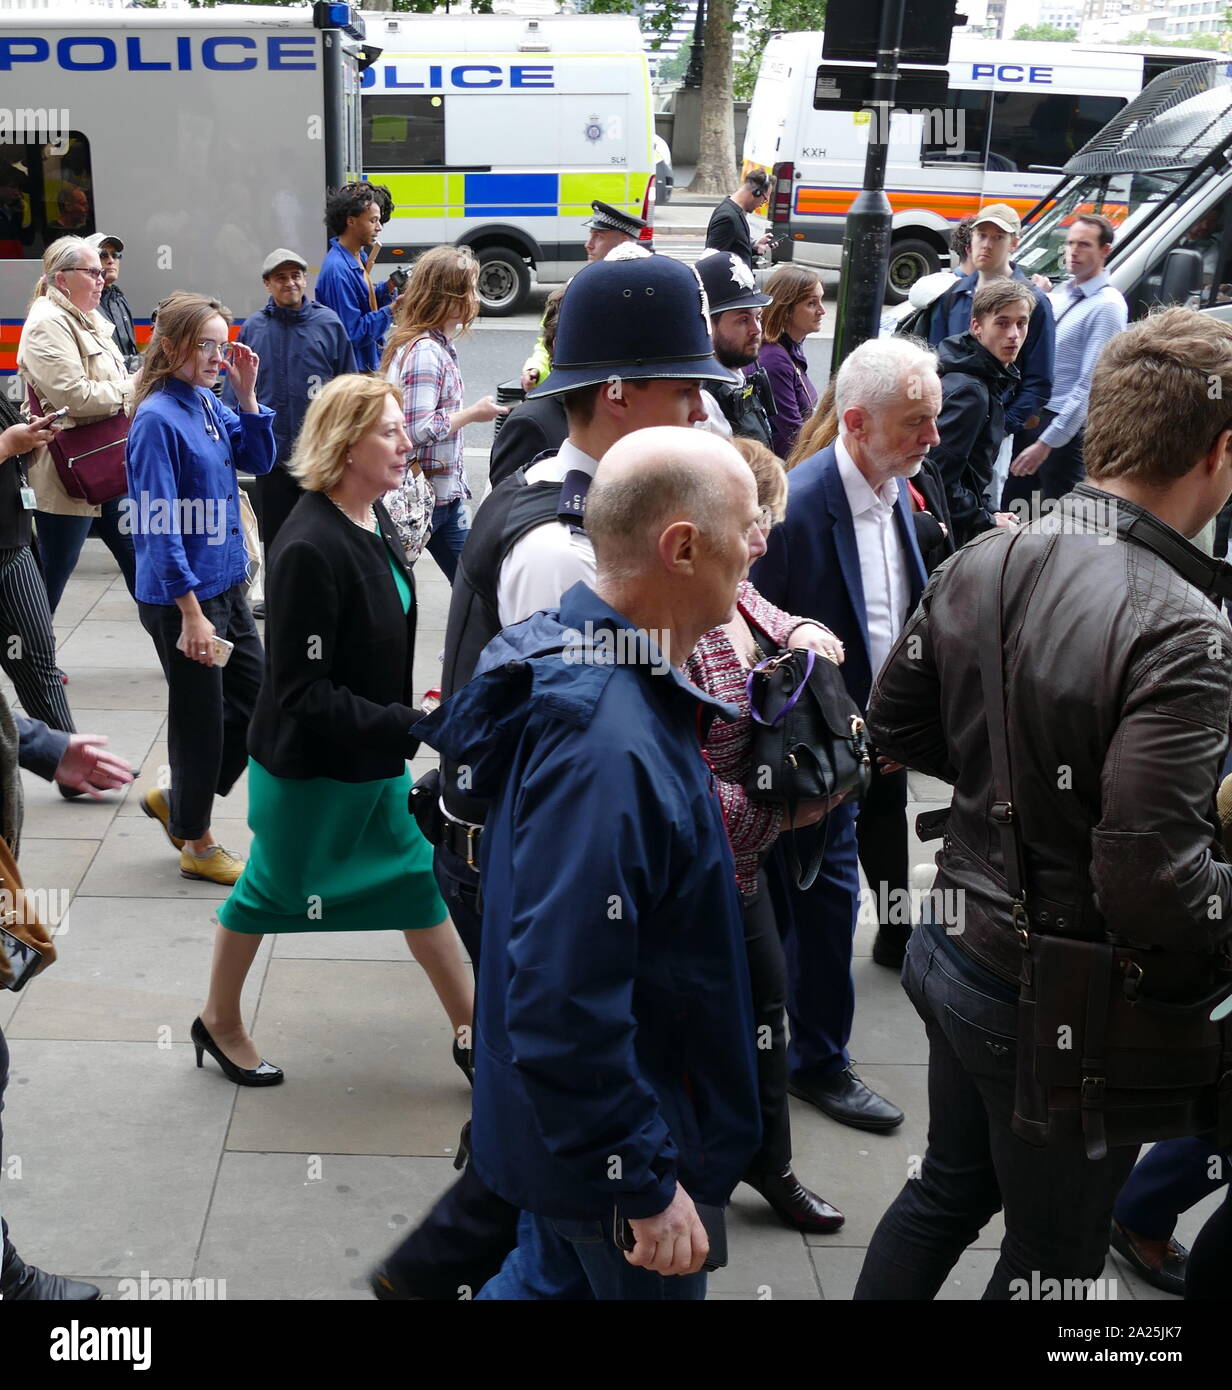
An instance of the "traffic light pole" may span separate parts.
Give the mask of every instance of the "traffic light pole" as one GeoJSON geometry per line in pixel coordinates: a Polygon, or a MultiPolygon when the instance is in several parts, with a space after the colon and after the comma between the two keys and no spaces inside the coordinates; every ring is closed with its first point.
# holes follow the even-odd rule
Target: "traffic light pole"
{"type": "Polygon", "coordinates": [[[898,63],[905,6],[904,0],[882,0],[878,55],[873,80],[873,118],[867,152],[863,190],[851,205],[846,220],[831,372],[836,373],[846,356],[864,341],[878,335],[884,302],[893,213],[884,191],[890,118],[898,84],[898,63]]]}

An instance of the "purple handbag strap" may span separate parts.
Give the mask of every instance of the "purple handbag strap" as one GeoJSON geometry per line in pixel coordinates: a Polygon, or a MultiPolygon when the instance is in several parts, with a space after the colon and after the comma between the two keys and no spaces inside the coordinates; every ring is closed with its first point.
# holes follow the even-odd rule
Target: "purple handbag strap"
{"type": "Polygon", "coordinates": [[[803,679],[800,684],[775,717],[769,721],[763,718],[757,709],[753,696],[753,676],[774,662],[778,662],[781,658],[774,657],[768,658],[753,668],[746,679],[746,691],[749,702],[751,716],[755,722],[771,728],[782,720],[796,705],[810,679],[816,658],[816,652],[810,648],[807,652],[807,663],[803,679]]]}

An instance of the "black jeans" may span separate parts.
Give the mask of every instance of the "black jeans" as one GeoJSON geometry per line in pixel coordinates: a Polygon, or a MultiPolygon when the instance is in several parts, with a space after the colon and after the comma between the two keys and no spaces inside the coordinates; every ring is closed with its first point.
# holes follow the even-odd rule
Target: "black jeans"
{"type": "Polygon", "coordinates": [[[277,465],[267,474],[254,478],[254,509],[257,516],[260,538],[266,548],[266,558],[277,533],[292,511],[304,491],[296,479],[282,465],[277,465]]]}
{"type": "Polygon", "coordinates": [[[1138,1146],[1113,1148],[1101,1162],[1087,1159],[1081,1139],[1036,1148],[1013,1135],[1010,1127],[1015,1081],[1017,992],[961,954],[938,926],[920,925],[910,938],[903,974],[904,988],[926,1026],[929,1043],[929,1137],[920,1175],[909,1179],[876,1228],[854,1295],[857,1300],[925,1300],[933,1298],[958,1259],[997,1210],[1004,1208],[1006,1232],[984,1299],[1030,1298],[1046,1279],[1081,1280],[1100,1276],[1107,1255],[1113,1202],[1136,1160],[1138,1146]]]}
{"type": "MultiPolygon", "coordinates": [[[[1070,492],[1084,476],[1083,453],[1083,431],[1079,430],[1067,444],[1055,447],[1034,475],[1022,477],[1008,475],[1003,489],[1000,510],[1014,511],[1013,502],[1018,501],[1020,513],[1036,494],[1043,500],[1056,500],[1070,492]]],[[[1039,438],[1056,417],[1055,412],[1042,410],[1039,424],[1035,429],[1016,433],[1012,444],[1014,457],[1039,438]]],[[[1023,519],[1028,522],[1034,518],[1028,514],[1023,519]]]]}
{"type": "Polygon", "coordinates": [[[210,827],[213,797],[227,794],[246,768],[248,729],[263,674],[263,650],[241,586],[201,602],[202,611],[216,629],[216,635],[236,644],[226,667],[207,667],[185,656],[176,647],[183,623],[178,606],[138,603],[141,623],[152,638],[168,683],[168,745],[171,779],[168,795],[171,834],[186,840],[200,839],[210,827]]]}
{"type": "Polygon", "coordinates": [[[858,809],[856,831],[859,860],[877,907],[879,927],[892,941],[905,942],[911,928],[910,919],[903,920],[906,910],[903,905],[909,902],[909,845],[906,809],[908,793],[907,769],[886,774],[874,763],[869,788],[858,809]]]}
{"type": "Polygon", "coordinates": [[[787,1092],[788,1071],[785,1026],[787,984],[784,952],[764,871],[758,873],[756,894],[743,902],[743,927],[753,1001],[759,1096],[763,1134],[761,1147],[749,1168],[778,1175],[790,1164],[792,1155],[787,1092]]]}

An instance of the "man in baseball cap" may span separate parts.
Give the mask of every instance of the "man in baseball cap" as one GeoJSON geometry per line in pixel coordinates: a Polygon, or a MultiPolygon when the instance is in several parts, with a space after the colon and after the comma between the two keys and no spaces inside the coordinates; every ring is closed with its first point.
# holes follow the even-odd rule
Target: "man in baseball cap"
{"type": "Polygon", "coordinates": [[[96,233],[84,239],[87,244],[98,252],[104,275],[104,286],[98,307],[100,312],[114,325],[116,346],[125,357],[129,372],[135,371],[140,364],[139,350],[135,338],[133,314],[124,294],[118,285],[121,258],[124,248],[123,240],[113,234],[96,233]]]}
{"type": "MultiPolygon", "coordinates": [[[[269,473],[255,480],[255,505],[262,542],[268,547],[302,493],[297,480],[285,469],[309,403],[320,387],[335,376],[356,371],[353,346],[338,315],[325,305],[307,298],[307,260],[294,250],[279,246],[263,259],[260,274],[269,297],[264,307],[245,319],[238,338],[260,356],[256,389],[258,398],[276,412],[274,428],[278,463],[269,473]]],[[[235,408],[234,392],[228,376],[223,395],[224,402],[235,408]]],[[[257,617],[263,616],[261,603],[253,605],[257,617]]]]}
{"type": "MultiPolygon", "coordinates": [[[[446,698],[470,680],[481,652],[498,631],[543,609],[555,609],[577,581],[596,582],[594,551],[584,529],[585,496],[601,458],[618,439],[650,426],[689,426],[705,419],[699,383],[730,381],[730,373],[713,355],[702,284],[694,270],[671,258],[649,255],[629,260],[599,260],[582,268],[566,288],[561,304],[550,373],[530,397],[561,396],[570,430],[558,453],[512,475],[490,492],[478,510],[454,579],[445,645],[442,694],[446,698]]],[[[516,1242],[517,1211],[485,1187],[470,1164],[424,1222],[371,1276],[378,1298],[450,1297],[460,1282],[477,1288],[496,1270],[516,1242]]],[[[470,794],[467,770],[444,761],[438,787],[421,783],[427,801],[442,808],[433,865],[447,905],[473,963],[479,959],[481,919],[477,910],[478,866],[486,804],[470,794]]]]}
{"type": "Polygon", "coordinates": [[[928,341],[935,348],[946,338],[970,331],[975,290],[999,279],[1014,278],[1029,288],[1033,306],[1027,336],[1015,362],[1022,380],[1005,398],[1006,433],[1023,437],[1022,444],[1015,438],[1011,454],[1016,454],[1033,441],[1040,414],[1051,397],[1055,346],[1055,319],[1048,296],[1010,261],[1021,232],[1021,219],[1014,208],[1003,202],[982,207],[974,216],[970,252],[974,270],[961,278],[935,302],[929,322],[928,341]]]}
{"type": "Polygon", "coordinates": [[[705,382],[706,427],[721,435],[750,437],[772,448],[770,418],[774,413],[773,391],[764,369],[756,364],[762,339],[761,310],[772,302],[771,297],[759,291],[749,266],[732,252],[704,251],[695,266],[707,294],[714,356],[732,373],[728,383],[705,382]]]}

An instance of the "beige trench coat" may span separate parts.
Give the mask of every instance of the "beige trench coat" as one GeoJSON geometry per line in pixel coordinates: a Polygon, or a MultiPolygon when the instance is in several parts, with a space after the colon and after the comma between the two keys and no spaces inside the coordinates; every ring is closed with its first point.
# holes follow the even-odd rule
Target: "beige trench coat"
{"type": "MultiPolygon", "coordinates": [[[[53,285],[32,305],[20,337],[16,362],[26,386],[33,388],[45,412],[68,406],[70,414],[62,422],[64,429],[114,415],[121,410],[131,413],[134,388],[123,358],[113,340],[114,326],[97,310],[85,314],[53,285]]],[[[69,496],[61,484],[48,449],[38,450],[29,469],[29,481],[35,492],[40,512],[97,517],[102,509],[69,496]]]]}

